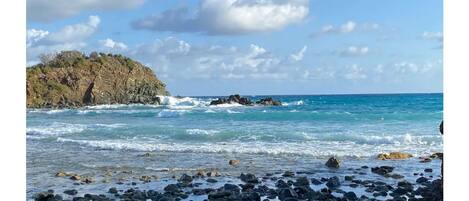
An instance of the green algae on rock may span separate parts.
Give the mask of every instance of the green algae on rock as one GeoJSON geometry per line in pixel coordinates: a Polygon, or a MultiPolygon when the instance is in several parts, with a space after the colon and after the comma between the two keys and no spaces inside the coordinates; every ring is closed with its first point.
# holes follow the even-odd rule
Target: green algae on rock
{"type": "Polygon", "coordinates": [[[27,108],[56,107],[78,107],[87,105],[110,104],[129,104],[133,103],[152,104],[159,104],[159,100],[158,95],[169,95],[165,88],[165,84],[159,80],[151,69],[139,63],[121,55],[98,53],[94,52],[87,56],[80,52],[76,51],[64,51],[47,59],[43,59],[42,63],[27,68],[27,78],[26,82],[27,104],[27,108]]]}

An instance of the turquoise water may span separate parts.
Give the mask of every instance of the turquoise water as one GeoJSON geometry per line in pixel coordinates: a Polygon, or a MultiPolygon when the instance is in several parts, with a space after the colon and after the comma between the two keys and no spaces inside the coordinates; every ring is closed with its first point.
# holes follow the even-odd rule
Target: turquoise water
{"type": "MultiPolygon", "coordinates": [[[[442,151],[442,139],[437,129],[443,115],[443,94],[397,94],[395,95],[326,95],[304,96],[272,96],[284,104],[278,107],[229,105],[209,106],[209,102],[217,97],[188,97],[184,98],[162,97],[163,105],[105,105],[93,106],[76,109],[48,109],[27,111],[27,153],[28,193],[56,185],[57,181],[46,182],[48,178],[59,170],[82,172],[98,172],[104,169],[130,168],[135,171],[192,170],[199,168],[216,168],[226,172],[247,170],[254,171],[276,170],[285,168],[304,169],[311,167],[322,167],[324,159],[334,155],[358,165],[364,161],[372,160],[380,153],[394,151],[404,151],[420,156],[442,151]],[[253,163],[237,170],[230,169],[226,162],[230,158],[239,158],[253,163]],[[155,153],[156,158],[149,161],[136,157],[145,152],[155,153]]],[[[416,162],[402,167],[410,173],[420,164],[416,162]]],[[[259,99],[263,96],[249,96],[253,100],[259,99]]]]}

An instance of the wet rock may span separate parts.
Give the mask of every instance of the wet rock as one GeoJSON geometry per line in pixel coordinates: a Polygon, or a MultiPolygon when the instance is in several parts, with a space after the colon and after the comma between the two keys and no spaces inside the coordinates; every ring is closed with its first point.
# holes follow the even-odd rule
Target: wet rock
{"type": "Polygon", "coordinates": [[[178,193],[182,191],[180,190],[178,185],[174,184],[171,184],[167,185],[164,189],[164,191],[175,194],[176,193],[178,193]]]}
{"type": "Polygon", "coordinates": [[[381,160],[394,160],[407,159],[413,157],[411,154],[399,152],[390,152],[392,153],[387,153],[379,154],[377,158],[381,160]]]}
{"type": "Polygon", "coordinates": [[[249,173],[245,174],[242,173],[240,176],[241,181],[248,183],[259,183],[259,181],[257,177],[253,174],[249,173]]]}
{"type": "Polygon", "coordinates": [[[192,182],[193,180],[194,179],[190,176],[186,174],[184,174],[177,180],[180,182],[187,184],[192,182]]]}
{"type": "Polygon", "coordinates": [[[313,185],[319,185],[323,183],[319,180],[315,178],[313,178],[312,177],[311,182],[313,185]]]}
{"type": "Polygon", "coordinates": [[[340,162],[337,158],[333,157],[332,157],[330,158],[329,158],[325,165],[330,168],[339,168],[340,166],[340,162]]]}
{"type": "Polygon", "coordinates": [[[78,191],[74,189],[69,189],[71,190],[66,190],[62,193],[69,195],[75,195],[79,192],[78,191]]]}
{"type": "Polygon", "coordinates": [[[229,165],[236,166],[240,164],[240,160],[236,160],[232,159],[233,160],[229,160],[229,165]]]}
{"type": "Polygon", "coordinates": [[[298,197],[298,194],[293,190],[289,188],[283,188],[278,191],[278,196],[280,200],[286,200],[288,198],[294,198],[298,197]]]}
{"type": "Polygon", "coordinates": [[[112,194],[114,194],[118,193],[117,189],[114,187],[111,188],[107,191],[112,194]]]}
{"type": "Polygon", "coordinates": [[[391,178],[396,179],[400,179],[404,178],[404,176],[399,174],[394,174],[390,175],[391,178]]]}
{"type": "Polygon", "coordinates": [[[379,166],[381,167],[377,167],[371,168],[371,172],[384,176],[388,175],[390,173],[394,170],[394,167],[388,166],[379,166]]]}
{"type": "Polygon", "coordinates": [[[151,178],[152,180],[151,176],[148,176],[144,175],[142,176],[141,176],[139,180],[145,182],[151,182],[151,178]]]}
{"type": "Polygon", "coordinates": [[[222,175],[217,171],[209,171],[209,173],[208,171],[206,175],[209,177],[218,177],[222,175]]]}
{"type": "Polygon", "coordinates": [[[327,180],[326,186],[332,189],[339,187],[341,185],[340,182],[339,178],[336,176],[329,178],[328,182],[327,180]]]}
{"type": "Polygon", "coordinates": [[[418,183],[424,183],[428,181],[428,179],[424,177],[420,177],[415,181],[418,183]]]}
{"type": "Polygon", "coordinates": [[[309,186],[310,182],[309,184],[309,181],[307,177],[301,177],[297,178],[296,182],[293,183],[294,186],[309,186]]]}
{"type": "Polygon", "coordinates": [[[58,177],[63,177],[70,176],[70,174],[63,171],[60,171],[56,173],[55,176],[58,177]]]}
{"type": "Polygon", "coordinates": [[[81,180],[81,176],[79,175],[74,175],[70,177],[71,180],[75,180],[76,181],[81,180]]]}
{"type": "Polygon", "coordinates": [[[283,175],[281,176],[286,177],[293,177],[295,175],[294,172],[290,171],[285,171],[283,175]]]}
{"type": "Polygon", "coordinates": [[[354,176],[346,176],[343,178],[347,181],[352,181],[354,178],[354,176]]]}
{"type": "Polygon", "coordinates": [[[273,101],[272,97],[269,97],[261,99],[255,103],[257,104],[269,106],[280,106],[282,105],[280,101],[274,100],[273,101]]]}
{"type": "Polygon", "coordinates": [[[433,169],[429,168],[425,168],[427,169],[424,169],[424,172],[430,173],[433,172],[433,169]]]}
{"type": "Polygon", "coordinates": [[[354,192],[347,192],[342,196],[345,198],[350,201],[354,201],[358,200],[358,198],[354,192]]]}
{"type": "Polygon", "coordinates": [[[231,95],[227,98],[219,98],[216,100],[210,102],[210,105],[228,104],[239,103],[237,104],[246,105],[252,105],[252,104],[251,100],[245,97],[242,97],[238,94],[234,94],[236,95],[231,95]]]}
{"type": "Polygon", "coordinates": [[[276,184],[276,187],[279,188],[289,188],[290,186],[288,183],[283,180],[278,180],[276,184]]]}

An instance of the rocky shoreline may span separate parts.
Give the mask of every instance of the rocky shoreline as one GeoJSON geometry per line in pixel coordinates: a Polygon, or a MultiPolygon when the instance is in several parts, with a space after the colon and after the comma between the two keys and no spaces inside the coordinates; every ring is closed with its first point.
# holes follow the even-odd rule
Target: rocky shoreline
{"type": "MultiPolygon", "coordinates": [[[[351,174],[341,175],[332,175],[326,176],[318,174],[313,171],[284,171],[268,172],[260,174],[242,173],[238,176],[223,174],[215,170],[205,171],[198,171],[194,173],[187,172],[171,178],[161,179],[153,176],[139,175],[138,179],[106,183],[106,188],[101,190],[100,193],[83,192],[74,188],[62,190],[57,192],[52,189],[34,195],[32,199],[39,201],[50,201],[71,200],[75,201],[146,200],[160,201],[183,200],[201,200],[220,201],[237,200],[241,201],[280,200],[290,201],[305,200],[347,200],[351,201],[360,200],[427,200],[432,201],[443,200],[443,194],[442,179],[438,176],[433,174],[433,169],[427,168],[413,174],[418,179],[409,179],[396,173],[396,167],[387,165],[372,167],[365,165],[348,169],[351,174]],[[376,175],[379,179],[362,179],[367,175],[376,175]],[[387,182],[383,179],[392,179],[393,182],[387,182]],[[154,187],[160,185],[161,189],[154,187]]],[[[90,185],[95,182],[92,178],[62,171],[57,173],[53,176],[68,179],[76,185],[90,185]]],[[[335,158],[331,158],[324,165],[329,167],[332,171],[341,168],[341,162],[335,158]]],[[[241,162],[236,160],[229,160],[229,164],[235,167],[241,162]]],[[[437,159],[440,155],[434,154],[431,158],[437,159]]],[[[405,160],[395,162],[407,162],[405,160]]]]}

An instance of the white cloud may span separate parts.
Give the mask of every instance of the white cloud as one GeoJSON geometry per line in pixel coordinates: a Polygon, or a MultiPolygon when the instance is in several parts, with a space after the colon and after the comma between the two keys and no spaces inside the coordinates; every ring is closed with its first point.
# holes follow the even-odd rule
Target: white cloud
{"type": "Polygon", "coordinates": [[[355,21],[349,20],[343,24],[336,26],[329,24],[330,25],[325,25],[318,31],[314,32],[309,36],[313,37],[317,37],[325,35],[338,34],[344,34],[351,33],[359,31],[370,31],[378,29],[380,27],[378,24],[374,23],[363,23],[359,24],[355,21]]]}
{"type": "Polygon", "coordinates": [[[159,76],[175,79],[268,79],[285,79],[289,77],[294,70],[295,64],[289,61],[289,57],[281,57],[274,55],[265,48],[255,44],[252,44],[247,47],[219,46],[212,46],[194,45],[182,40],[172,37],[141,45],[134,50],[129,52],[132,57],[147,64],[152,67],[159,76]]]}
{"type": "Polygon", "coordinates": [[[344,57],[353,56],[360,56],[368,54],[369,50],[370,49],[366,46],[360,47],[354,46],[350,46],[344,49],[339,51],[339,55],[344,57]]]}
{"type": "Polygon", "coordinates": [[[346,66],[346,71],[343,76],[344,76],[345,79],[352,80],[356,80],[365,79],[368,77],[363,68],[360,67],[356,64],[354,64],[350,66],[346,66]]]}
{"type": "Polygon", "coordinates": [[[408,74],[425,73],[431,70],[434,66],[434,64],[429,62],[421,64],[419,64],[412,62],[403,61],[394,64],[394,69],[396,73],[403,74],[408,74]]]}
{"type": "Polygon", "coordinates": [[[125,44],[121,42],[117,42],[109,38],[107,38],[107,39],[99,41],[101,45],[107,48],[119,50],[126,50],[129,48],[125,44]]]}
{"type": "Polygon", "coordinates": [[[97,16],[90,16],[87,22],[64,26],[64,27],[56,32],[51,32],[44,30],[31,29],[27,30],[27,57],[28,61],[37,60],[37,55],[45,53],[52,53],[65,50],[79,50],[87,46],[86,40],[94,34],[97,30],[100,23],[100,18],[97,16]]]}
{"type": "Polygon", "coordinates": [[[348,33],[354,31],[356,27],[356,23],[352,21],[349,21],[347,22],[340,27],[340,32],[344,33],[348,33]]]}
{"type": "Polygon", "coordinates": [[[27,16],[28,20],[44,22],[49,22],[61,19],[72,16],[77,15],[82,12],[89,11],[101,11],[114,10],[129,9],[137,7],[143,4],[145,0],[27,0],[27,16]]]}
{"type": "Polygon", "coordinates": [[[307,46],[304,46],[300,51],[295,54],[291,54],[290,56],[290,60],[294,62],[297,62],[302,60],[307,49],[307,46]]]}
{"type": "Polygon", "coordinates": [[[216,0],[202,0],[198,9],[192,13],[186,8],[182,8],[167,10],[157,15],[138,20],[133,23],[133,27],[139,29],[147,29],[157,31],[186,32],[197,32],[214,35],[224,35],[245,34],[261,32],[267,32],[279,30],[290,24],[301,22],[309,13],[309,1],[305,0],[284,0],[280,1],[274,0],[258,0],[254,1],[240,0],[228,0],[224,1],[216,0]]]}

